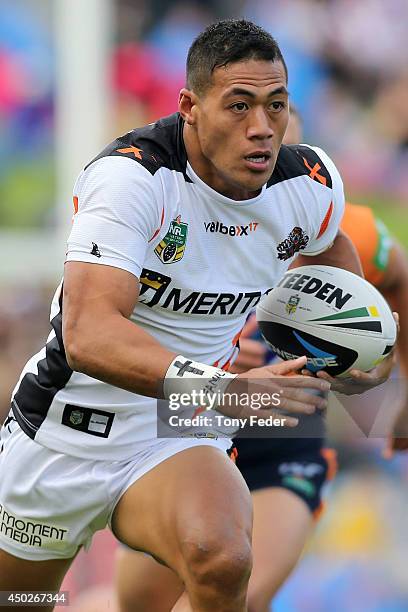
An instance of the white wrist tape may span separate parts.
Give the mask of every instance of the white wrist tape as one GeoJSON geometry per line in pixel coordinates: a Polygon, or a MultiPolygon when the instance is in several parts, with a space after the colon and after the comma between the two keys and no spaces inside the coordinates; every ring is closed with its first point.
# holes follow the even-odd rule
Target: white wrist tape
{"type": "Polygon", "coordinates": [[[179,354],[171,363],[166,373],[163,384],[164,398],[170,399],[186,394],[191,396],[192,400],[192,405],[196,403],[203,406],[214,406],[214,399],[215,395],[221,399],[223,394],[227,387],[236,376],[221,369],[216,367],[193,361],[179,354]]]}

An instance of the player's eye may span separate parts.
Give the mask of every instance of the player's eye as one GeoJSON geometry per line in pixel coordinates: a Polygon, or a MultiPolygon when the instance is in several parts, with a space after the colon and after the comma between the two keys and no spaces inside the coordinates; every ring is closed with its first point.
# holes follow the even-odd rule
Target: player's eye
{"type": "Polygon", "coordinates": [[[247,104],[243,102],[237,102],[233,104],[232,104],[230,108],[235,111],[238,112],[243,112],[247,110],[249,108],[247,104]]]}
{"type": "Polygon", "coordinates": [[[278,112],[284,109],[285,107],[285,103],[281,101],[275,101],[270,104],[270,109],[274,112],[278,112]]]}

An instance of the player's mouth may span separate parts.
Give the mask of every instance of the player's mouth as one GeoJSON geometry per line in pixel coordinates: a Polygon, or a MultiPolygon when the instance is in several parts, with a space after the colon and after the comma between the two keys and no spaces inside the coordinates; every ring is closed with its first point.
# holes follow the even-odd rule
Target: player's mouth
{"type": "Polygon", "coordinates": [[[253,170],[261,171],[261,172],[265,171],[269,168],[270,164],[271,156],[271,151],[262,151],[260,150],[252,152],[244,158],[246,163],[247,167],[253,170]]]}

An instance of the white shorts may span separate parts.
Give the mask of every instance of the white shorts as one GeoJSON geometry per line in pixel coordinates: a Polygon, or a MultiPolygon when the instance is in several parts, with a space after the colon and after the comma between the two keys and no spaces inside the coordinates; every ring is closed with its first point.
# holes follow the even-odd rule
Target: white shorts
{"type": "Polygon", "coordinates": [[[131,460],[121,461],[86,460],[56,452],[42,446],[29,438],[13,421],[2,429],[0,445],[4,447],[0,455],[0,548],[17,557],[28,560],[43,560],[73,557],[81,546],[88,548],[95,532],[109,525],[114,508],[128,487],[147,472],[163,461],[182,450],[199,445],[210,445],[225,451],[232,445],[227,438],[213,439],[155,439],[140,445],[136,443],[134,456],[131,460]]]}

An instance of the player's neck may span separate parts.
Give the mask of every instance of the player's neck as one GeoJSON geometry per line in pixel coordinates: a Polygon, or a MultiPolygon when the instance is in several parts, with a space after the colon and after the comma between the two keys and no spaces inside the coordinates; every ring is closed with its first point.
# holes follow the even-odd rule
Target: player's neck
{"type": "Polygon", "coordinates": [[[210,187],[222,195],[234,200],[240,201],[250,199],[259,195],[260,191],[250,191],[239,186],[235,186],[227,183],[216,168],[209,159],[204,156],[194,128],[184,123],[183,136],[188,161],[194,171],[200,179],[210,187]]]}

